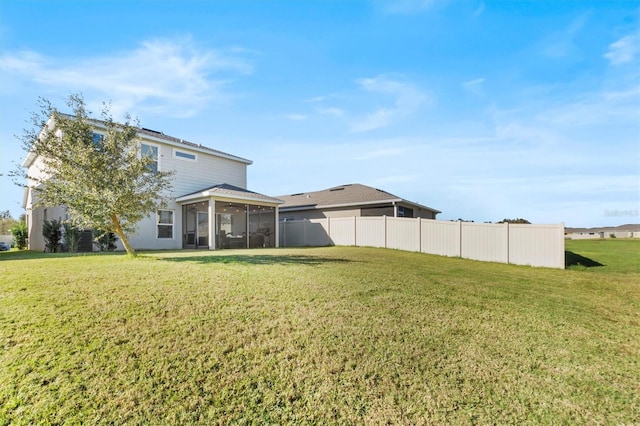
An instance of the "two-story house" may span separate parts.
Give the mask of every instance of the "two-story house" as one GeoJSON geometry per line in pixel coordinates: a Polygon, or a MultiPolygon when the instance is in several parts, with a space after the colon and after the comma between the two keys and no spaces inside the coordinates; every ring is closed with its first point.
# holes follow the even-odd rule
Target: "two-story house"
{"type": "MultiPolygon", "coordinates": [[[[133,249],[210,249],[276,247],[278,243],[278,207],[282,200],[247,190],[247,167],[253,161],[141,127],[138,133],[141,154],[151,156],[155,161],[152,167],[158,170],[174,170],[172,189],[167,205],[138,223],[137,234],[128,236],[133,249]]],[[[34,181],[29,181],[25,191],[23,205],[25,209],[29,234],[29,250],[44,250],[45,242],[42,233],[43,221],[67,218],[65,206],[35,207],[34,202],[37,195],[34,181]]],[[[29,176],[41,176],[41,160],[30,152],[21,166],[28,168],[29,176]]],[[[104,123],[98,120],[90,120],[97,136],[106,130],[104,123]]]]}

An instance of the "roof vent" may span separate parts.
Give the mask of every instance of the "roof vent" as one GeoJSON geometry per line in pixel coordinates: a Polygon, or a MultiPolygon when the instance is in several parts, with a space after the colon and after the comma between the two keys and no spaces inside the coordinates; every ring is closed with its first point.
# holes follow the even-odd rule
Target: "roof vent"
{"type": "Polygon", "coordinates": [[[158,134],[162,134],[160,135],[164,134],[162,132],[147,128],[144,128],[143,126],[142,130],[153,133],[158,134]]]}
{"type": "Polygon", "coordinates": [[[329,191],[331,192],[336,191],[340,191],[346,189],[343,187],[339,187],[335,188],[331,188],[329,191]]]}

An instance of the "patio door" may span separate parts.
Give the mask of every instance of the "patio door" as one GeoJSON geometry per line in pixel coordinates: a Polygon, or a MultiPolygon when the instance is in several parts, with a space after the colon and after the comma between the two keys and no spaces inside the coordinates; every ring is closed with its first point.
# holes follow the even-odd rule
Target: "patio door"
{"type": "Polygon", "coordinates": [[[208,202],[202,202],[183,206],[183,248],[188,249],[209,248],[208,202]]]}

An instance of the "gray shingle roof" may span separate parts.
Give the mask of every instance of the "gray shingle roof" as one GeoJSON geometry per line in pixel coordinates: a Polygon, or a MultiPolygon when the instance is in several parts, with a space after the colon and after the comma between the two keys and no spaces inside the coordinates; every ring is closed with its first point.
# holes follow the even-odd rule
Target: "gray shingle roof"
{"type": "Polygon", "coordinates": [[[382,190],[360,184],[347,184],[319,191],[277,196],[285,202],[280,206],[280,210],[300,210],[306,208],[314,208],[318,209],[325,208],[343,206],[353,206],[365,204],[402,202],[414,205],[424,209],[434,211],[440,213],[438,210],[402,199],[402,198],[382,190]]]}
{"type": "Polygon", "coordinates": [[[225,196],[232,198],[247,199],[260,200],[271,203],[279,203],[283,202],[279,199],[255,192],[229,184],[224,183],[205,188],[194,192],[177,197],[177,199],[206,193],[210,196],[216,196],[214,195],[225,196]]]}

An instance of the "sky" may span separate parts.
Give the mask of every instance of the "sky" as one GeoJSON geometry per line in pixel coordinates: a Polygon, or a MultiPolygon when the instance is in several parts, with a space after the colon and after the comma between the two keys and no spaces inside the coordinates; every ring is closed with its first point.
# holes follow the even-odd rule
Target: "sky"
{"type": "Polygon", "coordinates": [[[494,222],[507,218],[524,218],[534,223],[560,223],[577,228],[640,223],[640,7],[637,1],[542,0],[526,1],[431,0],[223,1],[65,1],[1,0],[0,5],[0,174],[0,211],[9,210],[16,219],[22,212],[22,191],[7,175],[26,156],[19,140],[42,96],[64,111],[66,96],[80,92],[97,117],[107,101],[115,120],[130,112],[143,126],[254,161],[248,168],[248,189],[272,196],[320,190],[348,183],[363,183],[441,211],[437,219],[494,222]]]}

